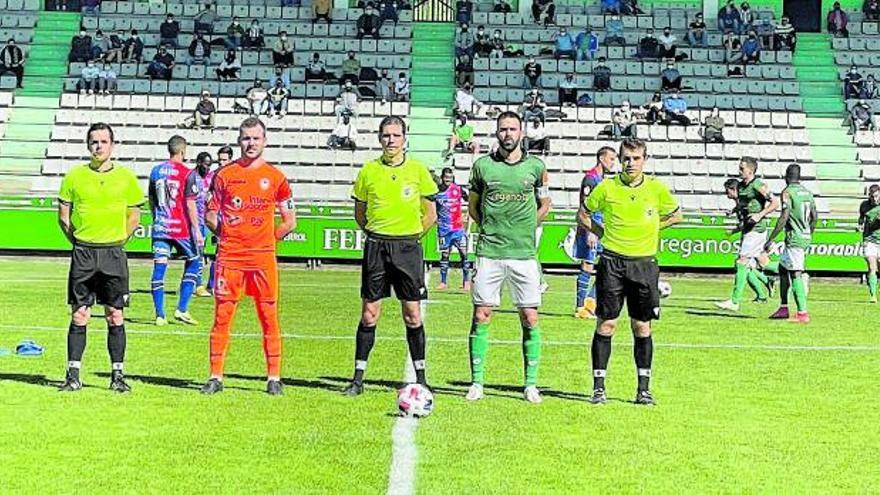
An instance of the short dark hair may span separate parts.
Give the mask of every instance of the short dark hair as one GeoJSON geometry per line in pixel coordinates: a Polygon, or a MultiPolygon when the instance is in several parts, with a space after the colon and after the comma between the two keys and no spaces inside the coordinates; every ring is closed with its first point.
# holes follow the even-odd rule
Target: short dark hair
{"type": "Polygon", "coordinates": [[[226,154],[232,157],[234,153],[232,148],[229,146],[224,146],[219,149],[217,153],[219,158],[220,153],[221,154],[226,154]]]}
{"type": "Polygon", "coordinates": [[[737,189],[739,184],[739,180],[735,178],[730,178],[724,181],[724,187],[727,191],[727,189],[737,189]]]}
{"type": "Polygon", "coordinates": [[[500,113],[496,119],[496,126],[500,124],[501,120],[511,118],[516,119],[522,125],[522,118],[519,113],[511,111],[505,111],[500,113]]]}
{"type": "Polygon", "coordinates": [[[630,137],[623,140],[620,145],[620,154],[622,155],[623,149],[632,150],[640,150],[647,155],[647,147],[646,143],[642,140],[635,138],[630,137]]]}
{"type": "Polygon", "coordinates": [[[785,174],[785,179],[790,182],[796,182],[800,180],[801,176],[801,168],[797,163],[792,163],[787,166],[785,174]]]}
{"type": "Polygon", "coordinates": [[[452,168],[448,167],[444,167],[441,171],[441,177],[446,174],[454,174],[452,168]]]}
{"type": "Polygon", "coordinates": [[[207,158],[209,160],[213,161],[213,159],[210,154],[211,153],[205,152],[203,151],[198,154],[196,160],[197,163],[201,163],[203,160],[207,158]]]}
{"type": "Polygon", "coordinates": [[[109,124],[103,122],[99,122],[91,125],[87,132],[87,144],[90,139],[91,134],[95,131],[104,130],[108,131],[110,135],[110,139],[111,143],[115,143],[115,136],[114,132],[112,128],[109,124]]]}
{"type": "Polygon", "coordinates": [[[187,141],[184,137],[177,135],[173,135],[169,140],[167,144],[167,148],[168,152],[172,155],[184,152],[187,145],[187,141]]]}
{"type": "Polygon", "coordinates": [[[387,116],[382,119],[379,126],[379,133],[381,134],[386,126],[392,125],[396,125],[400,126],[402,130],[404,135],[406,135],[407,129],[406,124],[402,117],[392,115],[391,116],[387,116]]]}
{"type": "Polygon", "coordinates": [[[245,129],[260,127],[262,130],[265,137],[267,133],[266,126],[259,118],[255,117],[249,117],[242,121],[239,127],[239,133],[245,129]]]}
{"type": "Polygon", "coordinates": [[[868,188],[868,194],[870,195],[878,191],[880,191],[880,185],[874,184],[868,188]]]}
{"type": "Polygon", "coordinates": [[[601,160],[604,156],[610,152],[614,152],[615,151],[612,147],[608,146],[603,146],[597,151],[596,156],[597,161],[601,160]]]}

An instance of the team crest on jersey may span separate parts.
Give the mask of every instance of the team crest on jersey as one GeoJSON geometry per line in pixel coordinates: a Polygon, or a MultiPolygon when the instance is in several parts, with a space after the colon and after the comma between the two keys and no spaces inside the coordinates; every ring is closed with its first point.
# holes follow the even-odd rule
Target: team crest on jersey
{"type": "Polygon", "coordinates": [[[413,194],[413,190],[412,186],[405,186],[402,191],[402,194],[404,198],[408,198],[412,196],[413,194]]]}
{"type": "Polygon", "coordinates": [[[243,204],[243,200],[239,197],[236,196],[231,199],[231,204],[232,208],[237,210],[242,208],[243,204]]]}
{"type": "Polygon", "coordinates": [[[270,185],[270,180],[267,178],[262,178],[259,183],[261,189],[264,190],[268,190],[268,189],[270,185]]]}

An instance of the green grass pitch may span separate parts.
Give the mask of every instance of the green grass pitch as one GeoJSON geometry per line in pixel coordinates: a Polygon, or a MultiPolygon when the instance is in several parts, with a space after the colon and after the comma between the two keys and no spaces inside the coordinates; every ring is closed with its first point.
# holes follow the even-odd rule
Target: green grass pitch
{"type": "MultiPolygon", "coordinates": [[[[492,325],[485,400],[471,405],[463,397],[469,376],[467,348],[471,304],[463,291],[432,292],[427,308],[428,377],[435,390],[436,411],[416,427],[415,493],[868,493],[877,490],[880,431],[876,386],[880,362],[880,307],[867,304],[866,290],[854,282],[814,281],[810,298],[813,322],[807,326],[765,320],[776,306],[747,303],[739,316],[714,312],[710,300],[727,298],[730,279],[671,277],[673,296],[663,301],[663,319],[655,326],[654,392],[659,404],[653,408],[634,407],[635,372],[629,331],[617,335],[608,379],[609,405],[591,406],[584,402],[590,387],[589,341],[594,324],[572,319],[574,277],[551,276],[541,317],[545,343],[539,378],[546,401],[537,407],[521,400],[522,367],[517,319],[513,311],[498,311],[492,325]]],[[[384,493],[388,488],[395,392],[403,373],[406,348],[397,302],[387,301],[368,375],[367,394],[351,400],[337,392],[351,373],[358,301],[359,272],[353,268],[309,271],[286,266],[282,273],[285,396],[275,399],[264,394],[264,365],[256,317],[248,300],[239,311],[227,363],[227,391],[215,397],[200,396],[197,388],[207,377],[211,299],[196,299],[191,308],[201,325],[157,328],[150,324],[149,263],[132,261],[132,287],[126,371],[134,390],[126,397],[109,393],[104,321],[93,318],[83,369],[84,390],[74,395],[56,392],[66,360],[66,259],[0,259],[0,347],[11,348],[30,337],[47,347],[43,358],[0,357],[0,493],[384,493]]],[[[166,287],[177,286],[180,263],[168,275],[166,287]]]]}

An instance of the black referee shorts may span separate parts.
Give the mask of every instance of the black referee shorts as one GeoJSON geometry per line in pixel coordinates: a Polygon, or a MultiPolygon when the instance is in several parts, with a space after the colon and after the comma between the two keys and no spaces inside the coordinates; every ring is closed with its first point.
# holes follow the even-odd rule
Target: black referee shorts
{"type": "Polygon", "coordinates": [[[660,310],[658,285],[659,279],[659,269],[655,257],[627,257],[617,254],[606,249],[601,255],[597,270],[596,290],[597,300],[596,316],[603,320],[618,319],[625,299],[630,318],[641,321],[650,321],[660,318],[660,310]]]}
{"type": "Polygon", "coordinates": [[[390,296],[392,286],[396,296],[400,301],[419,301],[427,298],[427,292],[424,282],[423,253],[420,241],[416,239],[387,239],[368,236],[365,242],[362,264],[361,298],[368,301],[377,301],[390,296]]]}
{"type": "Polygon", "coordinates": [[[76,309],[85,306],[90,307],[96,303],[120,309],[129,305],[129,275],[126,254],[121,246],[95,247],[91,246],[75,245],[72,251],[68,282],[68,303],[76,309]]]}

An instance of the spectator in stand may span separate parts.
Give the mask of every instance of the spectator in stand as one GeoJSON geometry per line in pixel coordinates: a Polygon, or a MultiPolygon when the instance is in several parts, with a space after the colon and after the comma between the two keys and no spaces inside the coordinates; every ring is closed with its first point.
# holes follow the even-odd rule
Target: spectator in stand
{"type": "Polygon", "coordinates": [[[196,127],[204,129],[213,129],[215,124],[216,107],[211,98],[210,92],[206,91],[202,91],[200,99],[195,108],[193,115],[194,122],[196,127]]]}
{"type": "Polygon", "coordinates": [[[493,12],[498,13],[508,13],[512,12],[512,7],[507,1],[503,0],[494,0],[493,8],[493,12]]]}
{"type": "Polygon", "coordinates": [[[462,24],[468,24],[471,22],[473,9],[473,2],[469,0],[458,0],[455,2],[456,16],[456,22],[461,25],[462,24]]]}
{"type": "Polygon", "coordinates": [[[107,95],[116,91],[117,87],[117,74],[112,65],[107,63],[104,63],[99,74],[98,90],[100,94],[107,95]]]}
{"type": "Polygon", "coordinates": [[[556,8],[554,0],[532,0],[531,10],[534,22],[539,24],[543,22],[546,25],[555,24],[555,14],[556,8]]]}
{"type": "Polygon", "coordinates": [[[7,72],[12,72],[16,78],[16,88],[22,88],[24,58],[23,51],[16,44],[14,38],[9,38],[6,45],[0,51],[0,77],[7,72]]]}
{"type": "Polygon", "coordinates": [[[324,19],[329,26],[332,22],[331,15],[332,4],[332,0],[313,0],[313,8],[314,16],[312,21],[314,25],[320,19],[324,19]]]}
{"type": "Polygon", "coordinates": [[[622,0],[601,0],[601,9],[603,14],[615,14],[620,15],[622,12],[622,0]]]}
{"type": "Polygon", "coordinates": [[[610,19],[606,22],[605,31],[605,37],[604,42],[606,46],[610,46],[612,44],[617,44],[624,47],[626,43],[624,35],[624,25],[619,15],[612,15],[610,19]]]}
{"type": "Polygon", "coordinates": [[[344,85],[347,82],[351,82],[356,85],[359,81],[361,69],[361,64],[355,57],[355,51],[349,51],[347,59],[342,62],[341,69],[341,73],[339,80],[340,85],[344,85]]]}
{"type": "Polygon", "coordinates": [[[273,46],[273,65],[281,65],[285,67],[293,66],[293,44],[288,38],[287,31],[280,31],[278,41],[277,39],[273,46]]]}
{"type": "Polygon", "coordinates": [[[741,28],[739,33],[746,33],[750,30],[754,29],[757,20],[756,13],[752,10],[747,2],[743,2],[740,6],[741,28]]]}
{"type": "Polygon", "coordinates": [[[339,103],[336,110],[337,117],[341,117],[345,114],[356,116],[358,115],[359,93],[352,83],[349,81],[344,84],[338,97],[339,103]]]}
{"type": "Polygon", "coordinates": [[[384,25],[386,21],[392,21],[396,27],[399,20],[399,6],[397,1],[385,0],[380,2],[378,11],[380,18],[380,26],[384,25]]]}
{"type": "Polygon", "coordinates": [[[104,53],[103,60],[108,63],[121,62],[123,58],[123,51],[125,34],[124,30],[120,29],[116,33],[109,36],[107,45],[107,49],[104,53]]]}
{"type": "Polygon", "coordinates": [[[593,77],[593,86],[594,90],[603,92],[610,90],[611,78],[611,69],[605,64],[606,60],[605,57],[599,57],[597,66],[595,65],[592,71],[593,77]]]}
{"type": "Polygon", "coordinates": [[[677,47],[676,48],[677,37],[671,33],[671,28],[665,27],[663,33],[658,39],[660,45],[658,54],[660,59],[675,59],[677,47]]]}
{"type": "Polygon", "coordinates": [[[722,43],[725,50],[725,62],[732,63],[740,61],[743,56],[742,45],[739,39],[739,37],[731,32],[725,34],[722,43]]]}
{"type": "Polygon", "coordinates": [[[253,87],[248,90],[246,97],[250,114],[253,116],[268,114],[268,110],[269,106],[268,101],[268,93],[260,80],[255,80],[253,87]]]}
{"type": "Polygon", "coordinates": [[[550,141],[547,135],[542,119],[536,117],[527,120],[523,141],[523,148],[528,152],[535,152],[539,154],[544,154],[549,152],[550,148],[550,141]]]}
{"type": "Polygon", "coordinates": [[[375,84],[375,92],[376,96],[380,97],[383,104],[387,102],[390,98],[390,97],[394,83],[391,78],[387,68],[382,68],[375,84]]]}
{"type": "Polygon", "coordinates": [[[197,63],[207,66],[208,64],[211,53],[211,46],[209,42],[204,39],[204,35],[200,32],[197,32],[194,37],[188,48],[188,57],[186,62],[188,66],[197,63]]]}
{"type": "Polygon", "coordinates": [[[562,26],[558,32],[553,35],[553,41],[555,42],[554,57],[558,60],[563,57],[571,58],[569,59],[576,60],[576,46],[574,37],[567,31],[566,27],[562,26]]]}
{"type": "Polygon", "coordinates": [[[137,30],[133,29],[129,38],[125,40],[123,48],[123,62],[140,62],[143,57],[144,44],[142,39],[140,38],[137,30]]]}
{"type": "Polygon", "coordinates": [[[410,101],[410,93],[411,89],[409,80],[404,72],[400,72],[396,81],[394,85],[394,94],[396,101],[410,101]]]}
{"type": "Polygon", "coordinates": [[[832,9],[827,16],[827,29],[834,37],[848,37],[849,33],[847,27],[849,20],[848,15],[842,10],[839,2],[835,2],[832,9]]]}
{"type": "Polygon", "coordinates": [[[628,138],[638,138],[637,133],[637,119],[629,101],[624,100],[619,108],[615,110],[612,116],[612,136],[614,140],[620,140],[625,137],[628,138]]]}
{"type": "Polygon", "coordinates": [[[866,100],[871,99],[877,99],[880,94],[880,89],[877,84],[874,74],[869,74],[864,82],[861,87],[859,97],[866,100]]]}
{"type": "Polygon", "coordinates": [[[878,0],[865,0],[862,10],[866,20],[880,20],[880,3],[878,3],[878,0]]]}
{"type": "Polygon", "coordinates": [[[202,10],[197,13],[194,17],[194,31],[205,33],[211,35],[214,31],[214,24],[218,18],[216,11],[214,11],[213,6],[211,2],[207,2],[204,6],[202,10]]]}
{"type": "Polygon", "coordinates": [[[690,119],[686,116],[687,106],[687,102],[681,96],[679,90],[674,90],[672,94],[668,95],[664,101],[664,109],[666,121],[665,123],[668,124],[677,123],[684,126],[690,125],[690,119]]]}
{"type": "Polygon", "coordinates": [[[725,139],[723,135],[723,131],[725,124],[724,120],[720,115],[719,107],[713,107],[710,115],[705,118],[703,125],[703,127],[700,132],[705,143],[724,143],[725,139]]]}
{"type": "Polygon", "coordinates": [[[473,59],[467,55],[463,55],[459,57],[456,66],[456,86],[462,86],[466,84],[474,85],[474,72],[473,59]]]}
{"type": "Polygon", "coordinates": [[[81,7],[81,11],[83,15],[99,15],[101,0],[82,0],[81,7]]]}
{"type": "Polygon", "coordinates": [[[456,115],[465,115],[471,118],[483,108],[484,104],[473,96],[471,85],[467,84],[457,89],[456,88],[454,100],[455,102],[454,111],[456,115]]]}
{"type": "Polygon", "coordinates": [[[305,77],[306,81],[324,81],[330,78],[326,69],[326,65],[324,61],[320,59],[319,53],[315,52],[306,67],[305,77]]]}
{"type": "Polygon", "coordinates": [[[102,30],[98,29],[95,34],[93,41],[92,48],[91,59],[99,60],[103,60],[105,52],[110,49],[110,44],[109,39],[105,37],[102,30]]]}
{"type": "Polygon", "coordinates": [[[217,76],[220,81],[238,80],[241,69],[240,61],[237,58],[237,53],[235,49],[231,49],[226,52],[223,60],[215,70],[217,76]]]}
{"type": "Polygon", "coordinates": [[[474,36],[475,45],[474,47],[475,57],[488,57],[492,50],[492,37],[485,30],[483,25],[477,27],[477,32],[474,36]]]}
{"type": "Polygon", "coordinates": [[[285,86],[281,79],[276,79],[275,83],[268,92],[268,111],[270,115],[274,113],[276,117],[282,118],[286,115],[288,108],[288,100],[290,96],[290,92],[285,86]]]}
{"type": "Polygon", "coordinates": [[[599,47],[599,37],[595,30],[591,28],[585,28],[585,30],[577,35],[575,42],[577,49],[577,60],[581,61],[593,59],[598,51],[599,47]]]}
{"type": "Polygon", "coordinates": [[[638,0],[623,0],[622,5],[622,13],[628,15],[641,15],[645,13],[638,5],[638,0]]]}
{"type": "Polygon", "coordinates": [[[77,85],[77,88],[81,94],[89,93],[87,94],[93,94],[98,88],[98,84],[100,72],[101,69],[95,64],[93,60],[89,60],[81,72],[80,79],[77,85]]]}
{"type": "Polygon", "coordinates": [[[788,17],[783,16],[780,24],[775,27],[774,34],[774,45],[777,51],[782,50],[788,50],[794,52],[796,47],[796,33],[794,28],[790,23],[788,17]]]}
{"type": "Polygon", "coordinates": [[[265,44],[264,31],[258,19],[253,19],[244,36],[243,43],[244,48],[255,49],[259,49],[263,48],[265,44]]]}
{"type": "Polygon", "coordinates": [[[379,31],[381,26],[381,22],[379,17],[376,13],[374,8],[372,2],[368,2],[362,15],[357,20],[357,39],[361,39],[365,36],[371,36],[375,39],[379,40],[379,31]]]}
{"type": "Polygon", "coordinates": [[[728,0],[725,6],[719,11],[717,21],[719,30],[725,34],[731,32],[737,34],[741,34],[742,22],[742,18],[740,12],[735,5],[734,0],[728,0]]]}
{"type": "Polygon", "coordinates": [[[856,65],[852,65],[850,69],[844,77],[844,95],[846,99],[858,98],[860,94],[863,82],[863,76],[860,74],[856,65]]]}
{"type": "Polygon", "coordinates": [[[541,86],[542,65],[536,61],[534,56],[530,56],[523,68],[524,79],[523,80],[523,88],[526,89],[540,88],[541,86]]]}
{"type": "Polygon", "coordinates": [[[273,88],[278,84],[276,83],[280,81],[285,88],[289,90],[291,89],[291,80],[289,75],[286,70],[283,66],[278,65],[274,67],[273,74],[270,75],[268,83],[271,88],[273,88]]]}
{"type": "Polygon", "coordinates": [[[859,130],[876,130],[873,113],[869,104],[865,100],[861,100],[851,108],[849,116],[850,124],[849,134],[854,134],[859,130]]]}
{"type": "Polygon", "coordinates": [[[171,79],[173,70],[175,63],[174,55],[169,52],[165,46],[160,46],[153,59],[148,66],[146,72],[147,76],[153,79],[163,79],[167,81],[171,79]]]}
{"type": "Polygon", "coordinates": [[[661,91],[676,90],[676,91],[681,90],[682,77],[673,60],[669,60],[667,63],[667,67],[661,72],[661,91]]]}
{"type": "Polygon", "coordinates": [[[536,118],[542,121],[545,121],[545,115],[546,103],[543,94],[537,89],[533,89],[528,93],[526,95],[525,100],[522,106],[522,110],[523,122],[528,122],[536,118]]]}
{"type": "Polygon", "coordinates": [[[85,29],[81,29],[78,35],[73,37],[71,41],[71,50],[69,56],[69,62],[87,62],[92,56],[92,38],[87,33],[85,29]]]}
{"type": "Polygon", "coordinates": [[[764,18],[756,27],[756,32],[762,44],[762,48],[766,50],[773,50],[774,44],[773,45],[775,30],[775,26],[770,21],[770,19],[764,18]]]}
{"type": "Polygon", "coordinates": [[[493,34],[492,43],[492,49],[490,53],[490,58],[503,58],[505,53],[505,48],[504,41],[501,35],[501,30],[495,30],[493,34]]]}
{"type": "Polygon", "coordinates": [[[474,34],[469,32],[469,27],[467,23],[461,24],[455,35],[454,42],[456,56],[467,55],[473,56],[475,44],[474,34]]]}
{"type": "Polygon", "coordinates": [[[652,28],[648,28],[644,37],[639,40],[636,55],[637,58],[646,59],[657,59],[660,48],[660,43],[654,35],[654,31],[652,28]]]}
{"type": "Polygon", "coordinates": [[[245,29],[240,23],[239,17],[234,17],[227,29],[227,34],[224,40],[224,43],[227,49],[232,50],[240,48],[242,44],[242,40],[245,34],[245,29]]]}
{"type": "Polygon", "coordinates": [[[350,115],[342,115],[327,141],[327,146],[332,149],[348,149],[354,151],[358,145],[356,143],[358,135],[357,127],[352,123],[350,115]]]}
{"type": "Polygon", "coordinates": [[[469,124],[467,116],[463,114],[460,114],[455,117],[452,134],[449,139],[449,146],[445,154],[445,157],[451,156],[456,150],[472,153],[476,156],[480,151],[479,143],[475,140],[475,131],[473,126],[469,124]]]}
{"type": "Polygon", "coordinates": [[[661,92],[655,92],[652,98],[649,102],[642,106],[642,108],[645,112],[646,122],[651,125],[665,120],[665,112],[661,92]]]}
{"type": "Polygon", "coordinates": [[[704,21],[702,13],[697,13],[693,22],[690,23],[687,35],[688,44],[692,47],[700,47],[704,48],[708,46],[708,36],[707,27],[704,21]]]}
{"type": "Polygon", "coordinates": [[[165,21],[159,26],[160,36],[160,44],[173,47],[174,49],[178,48],[178,37],[180,30],[179,22],[175,20],[174,15],[169,13],[166,17],[165,21]]]}
{"type": "Polygon", "coordinates": [[[563,79],[560,80],[559,85],[559,102],[561,106],[577,106],[577,84],[573,72],[568,72],[563,79]]]}
{"type": "Polygon", "coordinates": [[[742,58],[743,65],[750,63],[756,64],[760,62],[760,58],[762,47],[755,31],[750,31],[746,40],[742,45],[742,58]]]}

